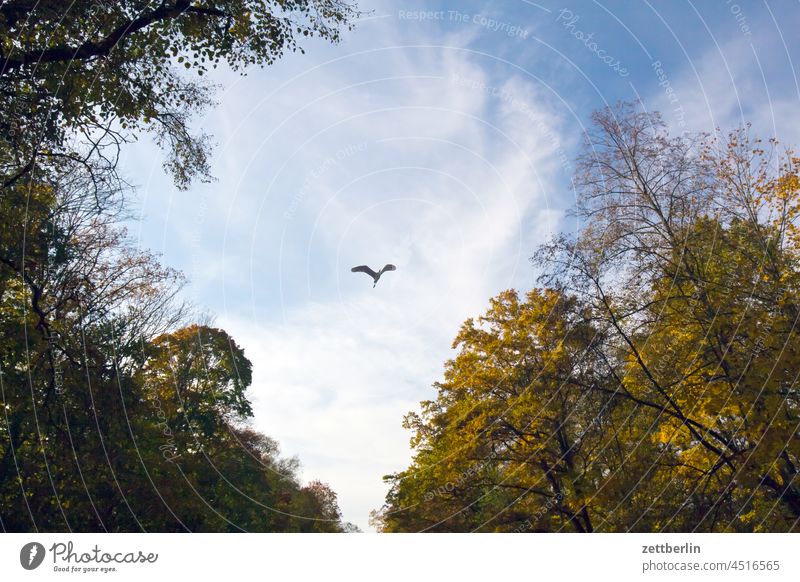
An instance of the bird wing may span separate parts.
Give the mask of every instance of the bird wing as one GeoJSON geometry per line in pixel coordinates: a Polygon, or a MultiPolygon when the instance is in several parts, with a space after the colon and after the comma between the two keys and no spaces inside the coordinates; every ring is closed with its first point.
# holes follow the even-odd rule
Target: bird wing
{"type": "Polygon", "coordinates": [[[374,278],[379,274],[366,265],[361,265],[351,268],[351,272],[360,272],[365,273],[369,275],[374,278]]]}
{"type": "Polygon", "coordinates": [[[395,265],[391,264],[387,264],[381,269],[380,274],[382,274],[388,271],[394,271],[397,269],[395,265]]]}

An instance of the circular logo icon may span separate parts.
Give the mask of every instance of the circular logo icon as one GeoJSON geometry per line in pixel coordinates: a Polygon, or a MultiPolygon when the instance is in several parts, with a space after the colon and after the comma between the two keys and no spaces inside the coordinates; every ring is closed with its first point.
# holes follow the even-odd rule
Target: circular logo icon
{"type": "Polygon", "coordinates": [[[43,545],[37,542],[30,542],[23,546],[20,552],[20,562],[23,568],[27,570],[32,570],[41,565],[45,557],[45,549],[43,545]]]}

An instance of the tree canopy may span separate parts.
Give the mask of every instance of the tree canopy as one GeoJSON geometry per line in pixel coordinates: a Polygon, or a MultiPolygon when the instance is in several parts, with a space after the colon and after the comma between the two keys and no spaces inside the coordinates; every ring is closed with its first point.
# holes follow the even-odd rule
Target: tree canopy
{"type": "Polygon", "coordinates": [[[0,184],[8,185],[37,166],[47,166],[55,157],[77,160],[96,170],[114,167],[119,147],[143,130],[151,132],[166,154],[165,166],[179,187],[187,188],[193,178],[210,179],[208,136],[195,133],[190,126],[191,116],[213,102],[213,86],[202,80],[209,69],[225,64],[236,70],[272,64],[287,51],[302,50],[298,40],[316,37],[336,42],[358,13],[353,5],[341,0],[174,0],[154,2],[150,0],[77,0],[66,5],[58,0],[17,0],[0,4],[0,137],[0,184]]]}
{"type": "Polygon", "coordinates": [[[1,215],[4,222],[0,251],[0,432],[0,523],[5,531],[345,531],[334,492],[318,481],[303,486],[298,477],[298,461],[280,458],[277,442],[251,428],[252,409],[246,393],[251,381],[252,364],[225,330],[191,322],[192,311],[176,298],[182,281],[180,273],[160,265],[156,257],[131,245],[118,221],[122,202],[114,191],[99,200],[89,195],[79,171],[64,180],[50,184],[24,179],[5,191],[1,215]],[[11,226],[25,200],[28,208],[22,229],[11,226]]]}
{"type": "Polygon", "coordinates": [[[336,532],[356,529],[342,521],[335,492],[319,481],[300,482],[298,460],[281,457],[277,442],[252,428],[252,408],[247,395],[253,368],[241,347],[223,330],[198,321],[194,308],[178,299],[184,276],[131,242],[124,227],[131,190],[116,166],[117,150],[143,130],[154,131],[167,153],[166,165],[181,188],[194,177],[208,177],[207,140],[189,130],[190,114],[210,101],[212,87],[198,80],[209,67],[224,62],[236,69],[271,63],[286,51],[300,49],[296,39],[317,36],[334,42],[355,13],[350,5],[334,0],[103,2],[37,1],[0,2],[0,459],[0,527],[5,531],[267,531],[336,532]]]}
{"type": "Polygon", "coordinates": [[[800,256],[797,221],[800,210],[800,157],[752,137],[746,127],[725,136],[670,136],[659,115],[641,113],[633,103],[598,112],[575,179],[583,228],[573,235],[561,235],[536,253],[543,286],[523,296],[512,290],[495,297],[484,317],[466,322],[454,342],[459,354],[447,364],[444,381],[436,384],[437,397],[406,417],[416,454],[410,468],[386,477],[391,486],[385,505],[372,519],[384,531],[796,531],[800,522],[800,437],[798,323],[800,256]]]}

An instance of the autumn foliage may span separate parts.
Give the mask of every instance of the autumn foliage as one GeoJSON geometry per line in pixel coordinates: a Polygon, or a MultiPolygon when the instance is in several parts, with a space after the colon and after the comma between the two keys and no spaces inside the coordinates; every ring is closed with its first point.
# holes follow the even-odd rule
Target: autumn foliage
{"type": "Polygon", "coordinates": [[[800,159],[791,151],[750,137],[748,127],[726,136],[670,136],[657,115],[640,113],[634,105],[623,105],[598,113],[575,179],[582,227],[574,236],[562,235],[540,249],[534,258],[541,270],[543,287],[524,294],[508,290],[492,300],[486,314],[463,325],[435,399],[421,403],[421,411],[405,417],[416,453],[410,468],[386,478],[391,485],[385,506],[372,519],[384,531],[622,532],[627,531],[796,531],[800,522],[800,441],[798,309],[800,298],[800,241],[797,228],[800,199],[800,159]]]}

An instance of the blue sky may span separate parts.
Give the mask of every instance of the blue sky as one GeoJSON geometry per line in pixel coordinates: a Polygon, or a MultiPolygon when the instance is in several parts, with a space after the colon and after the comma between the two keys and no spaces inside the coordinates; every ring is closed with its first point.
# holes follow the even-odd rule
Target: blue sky
{"type": "Polygon", "coordinates": [[[797,24],[800,12],[797,2],[527,2],[396,2],[364,0],[360,8],[371,11],[338,46],[307,42],[305,55],[291,53],[272,67],[251,70],[243,77],[228,71],[215,71],[218,106],[197,116],[196,126],[215,136],[214,181],[178,193],[164,174],[159,151],[145,138],[124,152],[123,171],[137,187],[137,216],[130,229],[140,245],[162,253],[164,262],[185,272],[191,282],[183,295],[208,312],[242,345],[254,365],[254,426],[281,441],[284,453],[301,457],[304,478],[321,478],[336,489],[345,518],[367,529],[368,511],[380,507],[386,490],[380,476],[407,467],[409,433],[401,427],[403,415],[431,396],[461,322],[484,311],[491,296],[506,288],[532,288],[536,277],[527,257],[554,232],[577,228],[567,213],[574,201],[569,178],[593,110],[620,100],[640,99],[647,110],[660,110],[673,131],[712,131],[750,121],[761,135],[800,142],[797,24]],[[366,276],[348,272],[351,266],[364,263],[378,267],[388,261],[399,266],[374,288],[366,276]]]}

